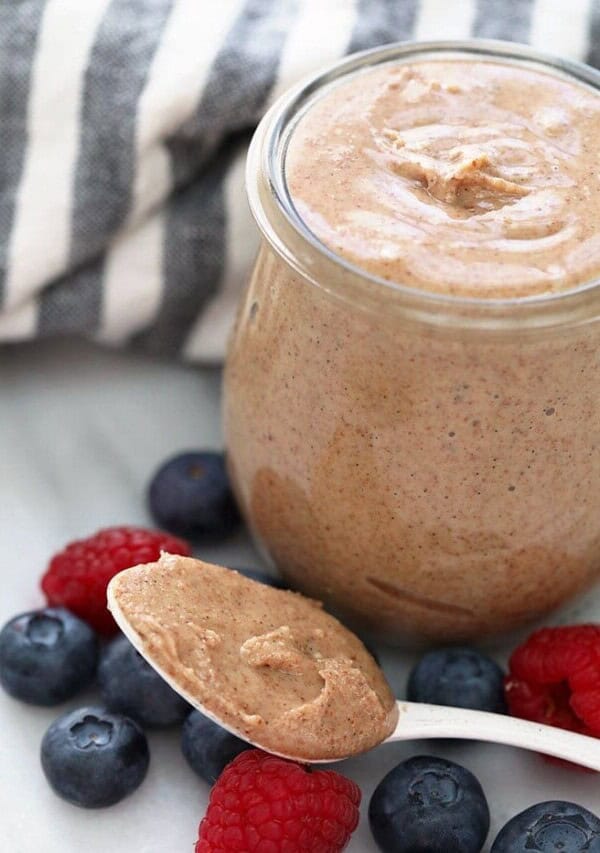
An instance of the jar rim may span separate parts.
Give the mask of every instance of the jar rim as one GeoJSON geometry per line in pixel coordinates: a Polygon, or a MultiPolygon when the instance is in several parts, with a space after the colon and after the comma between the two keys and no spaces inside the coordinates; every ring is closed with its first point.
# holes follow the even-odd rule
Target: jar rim
{"type": "Polygon", "coordinates": [[[251,142],[246,169],[246,186],[251,212],[263,236],[294,270],[314,285],[342,298],[368,301],[367,287],[372,299],[383,294],[405,315],[426,325],[497,329],[515,328],[529,329],[576,325],[600,319],[600,277],[566,290],[519,297],[493,298],[440,293],[413,287],[377,276],[331,250],[312,232],[296,210],[285,177],[285,155],[293,129],[299,118],[323,89],[333,86],[364,69],[398,61],[438,57],[442,55],[467,56],[538,68],[585,84],[600,93],[600,71],[580,62],[555,56],[519,43],[484,39],[403,41],[355,53],[336,62],[298,83],[276,101],[261,121],[251,142]]]}

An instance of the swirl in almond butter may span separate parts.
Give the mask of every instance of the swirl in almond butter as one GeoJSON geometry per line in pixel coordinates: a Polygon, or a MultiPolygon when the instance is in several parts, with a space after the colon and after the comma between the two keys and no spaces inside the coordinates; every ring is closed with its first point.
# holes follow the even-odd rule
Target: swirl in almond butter
{"type": "Polygon", "coordinates": [[[379,277],[424,290],[473,297],[505,298],[568,290],[596,277],[600,270],[600,234],[598,228],[600,175],[597,139],[600,131],[600,99],[595,91],[560,76],[506,63],[444,59],[381,67],[352,78],[322,96],[303,117],[292,135],[286,166],[288,186],[300,215],[319,239],[338,254],[379,277]]]}

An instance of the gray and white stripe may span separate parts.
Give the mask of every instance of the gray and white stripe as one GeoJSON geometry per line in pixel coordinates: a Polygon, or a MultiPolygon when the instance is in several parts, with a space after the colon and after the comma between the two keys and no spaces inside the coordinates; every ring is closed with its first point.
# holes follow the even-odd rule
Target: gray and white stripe
{"type": "Polygon", "coordinates": [[[173,8],[154,58],[138,108],[136,142],[137,153],[133,197],[127,223],[109,249],[104,271],[102,317],[98,338],[112,344],[122,343],[138,332],[150,326],[160,310],[163,291],[163,260],[169,205],[164,204],[173,189],[174,177],[169,140],[194,114],[222,40],[242,7],[243,0],[223,0],[217,5],[203,5],[194,0],[180,0],[173,8]]]}
{"type": "Polygon", "coordinates": [[[497,12],[498,6],[496,0],[478,0],[476,16],[473,25],[473,35],[482,38],[513,40],[519,42],[527,42],[529,38],[532,8],[535,0],[512,0],[510,15],[498,16],[497,12]]]}
{"type": "Polygon", "coordinates": [[[402,0],[402,2],[384,2],[374,3],[370,0],[358,0],[357,15],[353,34],[349,46],[349,52],[371,48],[390,41],[412,38],[418,11],[419,0],[402,0]]]}
{"type": "Polygon", "coordinates": [[[261,115],[276,78],[282,46],[297,4],[291,0],[247,0],[225,38],[212,67],[194,115],[165,143],[171,157],[174,185],[178,188],[167,210],[163,264],[164,287],[155,320],[150,329],[135,336],[135,343],[153,351],[177,355],[206,304],[218,289],[224,274],[226,247],[226,226],[224,181],[237,147],[231,139],[219,146],[225,133],[223,115],[233,116],[226,127],[230,135],[251,127],[261,115]],[[210,151],[217,149],[210,169],[200,171],[210,151]],[[247,55],[233,49],[236,44],[250,46],[247,55]],[[261,49],[258,61],[254,47],[260,38],[261,49]],[[202,139],[204,145],[190,145],[190,140],[202,139]],[[177,327],[179,337],[173,338],[171,329],[177,327]],[[231,62],[234,54],[238,62],[231,62]]]}
{"type": "Polygon", "coordinates": [[[9,274],[10,250],[16,203],[26,155],[29,119],[28,114],[33,71],[44,8],[44,3],[32,0],[11,6],[6,3],[0,5],[0,171],[0,299],[5,310],[11,310],[22,301],[19,291],[7,292],[6,281],[9,274]]]}
{"type": "Polygon", "coordinates": [[[258,243],[243,193],[243,166],[248,136],[270,103],[294,81],[348,52],[395,40],[482,37],[527,41],[542,49],[600,65],[600,0],[559,0],[459,0],[220,0],[216,3],[193,0],[0,0],[0,342],[69,332],[87,335],[111,344],[131,343],[152,351],[195,361],[219,362],[236,305],[258,243]]]}
{"type": "Polygon", "coordinates": [[[32,296],[43,282],[63,274],[70,268],[70,240],[74,209],[73,178],[79,139],[84,77],[97,28],[110,0],[86,0],[87,15],[83,18],[76,15],[78,0],[48,0],[40,23],[38,44],[32,71],[28,108],[27,146],[24,150],[24,163],[15,207],[10,246],[9,275],[6,282],[7,290],[21,301],[32,296]],[[62,37],[74,14],[78,24],[71,51],[64,52],[62,37]],[[63,65],[64,75],[56,76],[56,65],[63,65]],[[43,269],[39,262],[39,257],[44,257],[43,269]],[[49,158],[53,168],[48,169],[49,158]]]}

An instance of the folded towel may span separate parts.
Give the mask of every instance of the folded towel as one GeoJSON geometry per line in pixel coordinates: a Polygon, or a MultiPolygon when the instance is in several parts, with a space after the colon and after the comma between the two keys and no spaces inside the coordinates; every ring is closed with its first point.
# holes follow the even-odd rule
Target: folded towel
{"type": "Polygon", "coordinates": [[[395,40],[478,36],[527,41],[544,50],[600,64],[600,4],[591,0],[374,0],[0,0],[0,342],[75,332],[111,344],[131,344],[158,353],[211,363],[221,360],[237,300],[259,242],[246,205],[243,187],[244,159],[250,133],[270,103],[295,80],[349,52],[395,40]]]}

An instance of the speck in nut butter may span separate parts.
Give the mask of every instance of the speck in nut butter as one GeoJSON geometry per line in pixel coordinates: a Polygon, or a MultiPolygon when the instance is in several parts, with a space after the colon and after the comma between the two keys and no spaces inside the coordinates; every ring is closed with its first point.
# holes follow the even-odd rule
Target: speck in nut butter
{"type": "Polygon", "coordinates": [[[394,641],[414,636],[438,640],[468,639],[512,628],[550,610],[594,581],[600,570],[600,287],[594,282],[600,276],[600,75],[591,69],[547,59],[526,48],[471,43],[464,45],[400,45],[352,58],[279,102],[258,129],[249,159],[249,200],[265,239],[231,341],[226,374],[225,425],[231,471],[241,506],[260,544],[290,582],[394,641]]]}

